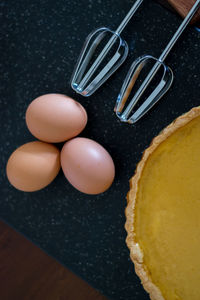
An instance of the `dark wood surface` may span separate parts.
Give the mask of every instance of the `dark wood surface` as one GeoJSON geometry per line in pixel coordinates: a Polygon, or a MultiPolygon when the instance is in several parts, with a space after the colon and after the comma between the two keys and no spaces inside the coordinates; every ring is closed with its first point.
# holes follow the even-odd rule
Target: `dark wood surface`
{"type": "Polygon", "coordinates": [[[0,220],[0,299],[3,300],[79,300],[106,300],[106,298],[82,280],[45,253],[40,249],[29,241],[23,236],[15,231],[0,220]]]}
{"type": "MultiPolygon", "coordinates": [[[[183,18],[187,15],[189,11],[192,7],[196,1],[197,0],[157,0],[157,2],[158,2],[164,6],[169,8],[170,6],[178,12],[183,18]]],[[[200,21],[200,10],[198,10],[198,11],[192,20],[192,23],[199,25],[200,21]]]]}
{"type": "MultiPolygon", "coordinates": [[[[185,17],[196,1],[197,0],[168,0],[168,1],[177,11],[182,17],[185,17]]],[[[195,23],[199,21],[200,17],[200,12],[199,10],[193,19],[193,23],[194,21],[195,23]]]]}

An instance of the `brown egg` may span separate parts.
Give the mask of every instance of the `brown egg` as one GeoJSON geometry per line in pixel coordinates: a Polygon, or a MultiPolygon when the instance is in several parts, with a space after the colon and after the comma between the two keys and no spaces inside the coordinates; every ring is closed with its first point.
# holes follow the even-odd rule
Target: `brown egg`
{"type": "Polygon", "coordinates": [[[7,163],[7,169],[6,167],[7,176],[9,181],[16,189],[28,192],[31,192],[39,190],[45,187],[50,184],[57,175],[60,169],[60,153],[58,149],[53,145],[38,141],[34,141],[23,145],[15,150],[11,155],[7,163]]]}
{"type": "Polygon", "coordinates": [[[84,193],[89,194],[98,194],[103,192],[107,190],[113,182],[115,174],[115,167],[112,159],[110,155],[101,145],[91,139],[81,138],[75,138],[65,143],[62,149],[61,154],[61,164],[64,174],[68,180],[75,188],[84,193]]]}
{"type": "Polygon", "coordinates": [[[53,143],[62,142],[74,137],[80,133],[85,127],[87,122],[87,114],[85,110],[82,105],[71,98],[61,94],[47,94],[37,98],[31,102],[27,109],[26,114],[26,123],[28,128],[33,135],[40,140],[53,143]]]}

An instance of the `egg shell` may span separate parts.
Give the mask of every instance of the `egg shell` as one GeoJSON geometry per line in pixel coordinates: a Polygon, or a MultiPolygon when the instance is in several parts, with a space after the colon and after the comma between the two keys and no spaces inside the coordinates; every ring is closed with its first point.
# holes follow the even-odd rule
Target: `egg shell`
{"type": "Polygon", "coordinates": [[[60,94],[47,94],[37,98],[31,102],[27,109],[26,114],[26,123],[29,130],[35,137],[42,141],[56,143],[65,141],[74,137],[80,133],[85,127],[87,123],[87,114],[85,110],[82,105],[71,98],[67,96],[60,94]]]}
{"type": "Polygon", "coordinates": [[[115,173],[115,167],[112,159],[110,155],[101,145],[91,139],[79,137],[66,142],[62,149],[61,154],[61,165],[65,176],[70,183],[78,190],[84,193],[89,194],[98,194],[103,192],[107,190],[111,185],[114,179],[115,173]]]}
{"type": "Polygon", "coordinates": [[[38,141],[34,141],[23,145],[16,149],[11,155],[7,163],[6,171],[9,182],[17,189],[22,191],[31,192],[39,190],[45,187],[50,184],[57,175],[60,169],[60,151],[53,145],[38,141]]]}

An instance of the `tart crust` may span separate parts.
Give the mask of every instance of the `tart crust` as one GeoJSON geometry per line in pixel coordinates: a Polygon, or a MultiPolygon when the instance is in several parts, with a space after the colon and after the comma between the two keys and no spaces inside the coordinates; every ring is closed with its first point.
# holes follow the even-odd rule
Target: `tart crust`
{"type": "Polygon", "coordinates": [[[200,116],[200,106],[192,109],[185,114],[179,117],[168,126],[157,136],[153,139],[151,145],[147,148],[143,154],[142,158],[138,165],[134,176],[130,180],[130,190],[127,196],[127,206],[125,211],[126,217],[125,230],[126,228],[127,234],[126,242],[130,251],[130,255],[131,259],[134,263],[135,267],[135,271],[141,280],[143,286],[145,290],[149,293],[152,300],[165,300],[160,290],[152,281],[150,276],[149,276],[147,267],[144,264],[143,257],[143,253],[141,249],[139,244],[135,240],[135,230],[134,226],[135,216],[135,211],[136,199],[138,188],[138,183],[140,179],[142,172],[147,160],[157,147],[173,133],[177,130],[185,125],[192,120],[199,116],[200,116]]]}

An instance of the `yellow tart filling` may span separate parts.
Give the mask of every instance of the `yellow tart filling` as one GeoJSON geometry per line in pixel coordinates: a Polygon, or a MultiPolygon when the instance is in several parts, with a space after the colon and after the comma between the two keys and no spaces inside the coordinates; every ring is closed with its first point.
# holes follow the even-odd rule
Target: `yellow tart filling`
{"type": "Polygon", "coordinates": [[[134,227],[135,233],[135,242],[139,244],[143,254],[143,265],[152,281],[161,290],[164,299],[171,300],[200,300],[200,117],[197,117],[177,130],[159,145],[148,158],[143,170],[138,184],[138,188],[136,197],[134,227]]]}

